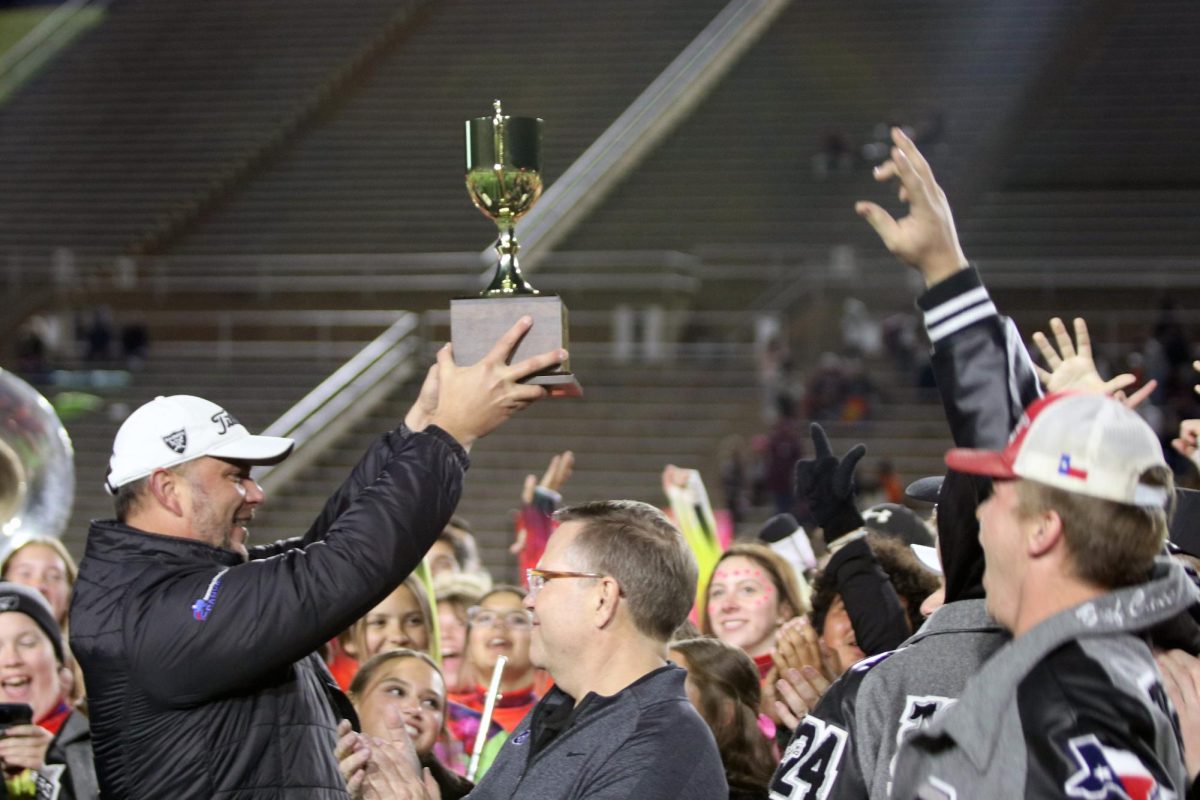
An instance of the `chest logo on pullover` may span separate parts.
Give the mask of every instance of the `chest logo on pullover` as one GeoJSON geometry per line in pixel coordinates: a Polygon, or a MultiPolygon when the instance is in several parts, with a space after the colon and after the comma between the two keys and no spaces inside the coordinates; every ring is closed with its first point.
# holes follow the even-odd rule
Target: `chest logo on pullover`
{"type": "Polygon", "coordinates": [[[1067,780],[1064,787],[1067,796],[1089,800],[1174,800],[1176,794],[1160,785],[1154,775],[1134,753],[1102,744],[1094,734],[1072,738],[1067,745],[1078,768],[1067,780]]]}
{"type": "Polygon", "coordinates": [[[214,606],[223,576],[229,570],[226,568],[217,573],[209,584],[204,596],[196,600],[191,607],[194,618],[198,621],[206,621],[214,606]]]}

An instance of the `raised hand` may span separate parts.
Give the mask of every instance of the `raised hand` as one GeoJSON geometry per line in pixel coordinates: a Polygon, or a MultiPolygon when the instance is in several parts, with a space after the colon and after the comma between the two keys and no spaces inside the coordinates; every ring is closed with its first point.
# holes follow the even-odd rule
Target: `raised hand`
{"type": "Polygon", "coordinates": [[[841,460],[834,456],[827,436],[819,423],[812,423],[810,429],[814,446],[814,458],[797,461],[795,476],[795,490],[797,495],[806,499],[813,515],[824,530],[827,543],[843,535],[862,526],[863,521],[855,505],[854,469],[866,452],[866,445],[856,444],[841,460]]]}
{"type": "Polygon", "coordinates": [[[664,468],[662,475],[662,485],[664,493],[670,496],[671,488],[682,489],[686,489],[693,475],[699,471],[688,468],[682,468],[668,463],[664,468]]]}
{"type": "Polygon", "coordinates": [[[439,352],[437,358],[437,404],[430,421],[449,433],[465,448],[469,448],[475,441],[493,430],[518,411],[549,394],[543,386],[520,384],[520,380],[564,361],[568,355],[565,350],[554,350],[531,357],[512,365],[506,363],[516,346],[532,324],[532,319],[527,316],[522,318],[499,339],[488,354],[477,363],[467,367],[459,367],[454,363],[451,345],[447,344],[439,352]]]}
{"type": "Polygon", "coordinates": [[[1094,362],[1088,329],[1083,318],[1075,318],[1073,322],[1075,339],[1073,343],[1064,323],[1059,317],[1050,319],[1050,326],[1058,350],[1041,331],[1033,333],[1032,339],[1050,370],[1034,366],[1047,391],[1052,393],[1067,390],[1111,394],[1130,408],[1134,408],[1146,399],[1157,386],[1156,381],[1151,380],[1131,395],[1126,396],[1123,390],[1137,380],[1132,374],[1124,373],[1106,381],[1100,376],[1094,362]]]}
{"type": "Polygon", "coordinates": [[[416,401],[405,417],[405,424],[411,431],[419,431],[424,429],[429,423],[437,409],[439,368],[437,363],[430,366],[416,401]]]}
{"type": "Polygon", "coordinates": [[[889,251],[907,264],[916,268],[930,286],[950,276],[968,264],[959,242],[951,210],[944,192],[938,184],[925,158],[900,128],[894,127],[891,132],[894,145],[890,159],[874,169],[875,180],[882,182],[897,179],[900,184],[898,194],[900,201],[909,204],[909,213],[898,221],[874,202],[860,201],[855,204],[855,211],[873,227],[889,251]]]}
{"type": "Polygon", "coordinates": [[[540,481],[532,474],[527,475],[522,493],[522,502],[527,505],[533,501],[536,488],[541,487],[558,493],[572,475],[575,457],[572,451],[567,450],[552,457],[540,481]]]}

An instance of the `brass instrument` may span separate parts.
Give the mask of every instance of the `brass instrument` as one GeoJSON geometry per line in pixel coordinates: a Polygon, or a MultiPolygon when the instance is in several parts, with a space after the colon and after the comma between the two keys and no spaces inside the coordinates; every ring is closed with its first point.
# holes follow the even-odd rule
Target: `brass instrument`
{"type": "Polygon", "coordinates": [[[36,389],[12,373],[0,368],[0,552],[8,552],[17,541],[34,536],[59,537],[69,522],[74,499],[74,468],[72,443],[68,434],[51,405],[36,389]]]}

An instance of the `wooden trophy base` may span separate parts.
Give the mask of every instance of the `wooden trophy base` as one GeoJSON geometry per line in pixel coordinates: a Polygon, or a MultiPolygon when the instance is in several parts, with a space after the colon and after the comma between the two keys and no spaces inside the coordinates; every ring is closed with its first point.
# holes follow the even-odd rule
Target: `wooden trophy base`
{"type": "MultiPolygon", "coordinates": [[[[451,339],[455,363],[463,367],[480,361],[521,316],[528,315],[533,319],[533,325],[519,343],[508,363],[513,363],[555,349],[568,349],[568,310],[558,295],[519,295],[496,298],[473,297],[451,299],[451,339]]],[[[546,386],[553,397],[580,397],[583,389],[570,371],[569,359],[561,364],[525,379],[523,383],[546,386]]]]}

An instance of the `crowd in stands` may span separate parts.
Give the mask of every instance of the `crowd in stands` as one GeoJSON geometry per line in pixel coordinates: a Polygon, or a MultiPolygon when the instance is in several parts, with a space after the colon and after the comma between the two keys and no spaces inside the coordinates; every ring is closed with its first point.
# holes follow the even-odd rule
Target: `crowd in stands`
{"type": "MultiPolygon", "coordinates": [[[[473,445],[546,393],[520,380],[567,358],[563,350],[506,363],[531,321],[521,320],[475,366],[459,367],[444,347],[404,421],[371,446],[304,535],[268,543],[247,542],[255,510],[267,499],[249,470],[288,457],[291,440],[251,435],[226,409],[192,396],[159,397],[130,414],[115,438],[107,481],[116,518],[94,521],[80,566],[56,540],[30,539],[10,550],[0,570],[0,709],[7,713],[0,745],[7,797],[114,798],[544,798],[1183,797],[1194,791],[1200,768],[1200,542],[1194,497],[1175,486],[1158,436],[1134,410],[1171,377],[1134,386],[1134,375],[1101,379],[1083,320],[1032,337],[1043,366],[1036,366],[959,247],[948,203],[916,146],[896,129],[879,180],[897,182],[910,214],[897,221],[872,202],[856,208],[896,256],[919,271],[928,288],[919,302],[933,349],[932,366],[956,448],[946,455],[949,472],[903,486],[886,460],[870,480],[880,502],[864,504],[856,474],[867,447],[835,453],[812,406],[803,422],[785,396],[769,440],[769,488],[777,513],[750,538],[730,540],[695,469],[664,464],[661,508],[622,499],[563,504],[578,455],[566,450],[512,486],[519,503],[512,550],[525,585],[500,583],[482,566],[470,523],[454,514],[473,445]]],[[[1171,450],[1196,463],[1200,419],[1182,420],[1171,450]]],[[[728,442],[728,470],[746,470],[744,442],[728,442]]]]}

